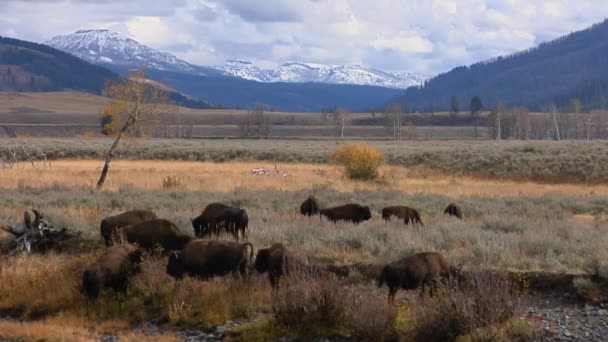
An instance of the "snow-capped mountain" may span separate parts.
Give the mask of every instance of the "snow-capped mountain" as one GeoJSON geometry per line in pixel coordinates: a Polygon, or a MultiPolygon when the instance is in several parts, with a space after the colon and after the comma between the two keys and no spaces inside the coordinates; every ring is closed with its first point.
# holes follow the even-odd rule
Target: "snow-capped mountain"
{"type": "Polygon", "coordinates": [[[118,33],[108,30],[81,30],[72,34],[57,36],[45,43],[53,47],[64,51],[95,64],[136,67],[142,66],[146,68],[180,72],[199,75],[218,74],[261,82],[275,82],[302,83],[306,82],[379,86],[398,89],[421,84],[428,76],[411,73],[391,73],[358,65],[330,65],[295,62],[287,62],[272,70],[262,69],[247,61],[235,59],[229,60],[222,66],[210,67],[196,66],[180,59],[173,55],[152,49],[118,33]]]}
{"type": "Polygon", "coordinates": [[[296,62],[288,62],[281,65],[276,69],[272,70],[264,70],[259,68],[250,62],[236,59],[229,60],[223,65],[215,68],[227,75],[243,78],[260,82],[276,82],[301,83],[305,82],[322,83],[367,85],[394,88],[405,88],[423,83],[428,77],[424,75],[409,73],[391,73],[358,65],[330,65],[296,62]]]}
{"type": "Polygon", "coordinates": [[[109,30],[79,30],[72,34],[57,36],[46,42],[45,44],[76,56],[80,58],[95,64],[108,64],[122,66],[134,66],[165,70],[203,74],[200,68],[184,61],[171,54],[155,50],[120,34],[109,30]]]}

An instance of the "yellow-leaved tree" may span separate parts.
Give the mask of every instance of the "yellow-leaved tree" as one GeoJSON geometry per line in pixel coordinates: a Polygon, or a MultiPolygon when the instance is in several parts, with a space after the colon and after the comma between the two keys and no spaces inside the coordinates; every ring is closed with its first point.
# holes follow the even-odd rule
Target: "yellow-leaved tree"
{"type": "Polygon", "coordinates": [[[379,151],[365,144],[345,144],[335,149],[330,156],[330,161],[335,164],[341,165],[345,167],[346,174],[349,178],[353,179],[370,180],[375,179],[379,176],[378,171],[379,167],[383,164],[384,159],[379,151]]]}
{"type": "Polygon", "coordinates": [[[105,182],[109,167],[115,152],[122,138],[127,135],[140,136],[151,134],[154,124],[160,114],[169,110],[169,93],[146,79],[143,71],[139,69],[130,73],[130,77],[106,82],[103,94],[110,99],[108,104],[104,107],[101,114],[104,132],[115,137],[113,142],[106,155],[105,162],[96,186],[97,190],[101,190],[105,182]]]}

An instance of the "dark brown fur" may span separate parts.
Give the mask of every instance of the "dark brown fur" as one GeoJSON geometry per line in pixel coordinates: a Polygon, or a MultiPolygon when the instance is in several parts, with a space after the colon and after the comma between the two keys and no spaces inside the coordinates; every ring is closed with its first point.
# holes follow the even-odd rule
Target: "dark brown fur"
{"type": "Polygon", "coordinates": [[[453,203],[450,203],[446,208],[444,211],[444,216],[445,214],[449,215],[462,219],[462,211],[460,207],[453,203]]]}
{"type": "Polygon", "coordinates": [[[246,276],[248,271],[249,265],[253,257],[253,246],[249,243],[242,244],[237,242],[201,239],[196,239],[187,244],[181,251],[170,254],[168,261],[166,273],[174,277],[180,279],[186,274],[193,277],[197,277],[205,279],[214,276],[222,276],[232,272],[239,272],[242,276],[246,276]],[[247,248],[251,249],[248,254],[247,248]]]}
{"type": "Polygon", "coordinates": [[[396,217],[403,220],[405,224],[413,224],[418,223],[423,225],[420,216],[419,212],[415,209],[410,207],[404,206],[390,206],[382,209],[382,217],[385,221],[389,221],[392,216],[396,217]]]}
{"type": "Polygon", "coordinates": [[[248,224],[248,216],[245,210],[235,207],[231,207],[221,203],[212,203],[207,205],[200,215],[194,219],[191,220],[196,237],[205,237],[213,234],[218,236],[223,232],[232,234],[237,241],[239,239],[239,235],[246,239],[248,224]]]}
{"type": "Polygon", "coordinates": [[[296,261],[293,256],[285,246],[281,243],[274,243],[271,247],[258,250],[254,265],[256,270],[260,273],[268,272],[268,278],[273,288],[277,288],[280,277],[291,272],[292,267],[295,266],[296,261]]]}
{"type": "Polygon", "coordinates": [[[120,230],[124,235],[126,239],[129,243],[134,243],[151,252],[158,246],[161,246],[165,251],[180,250],[191,240],[191,237],[182,232],[173,222],[163,219],[154,219],[148,221],[125,227],[120,230]]]}
{"type": "Polygon", "coordinates": [[[351,203],[344,205],[320,210],[320,215],[325,217],[329,220],[333,222],[342,221],[347,221],[352,222],[357,224],[364,221],[371,219],[371,212],[369,207],[360,205],[355,203],[351,203]]]}
{"type": "Polygon", "coordinates": [[[446,260],[440,253],[432,252],[424,252],[408,256],[389,264],[384,267],[377,279],[377,283],[378,287],[382,287],[385,282],[389,288],[389,302],[394,301],[394,297],[398,289],[411,290],[420,288],[422,296],[426,285],[431,285],[431,295],[433,294],[433,290],[436,285],[436,278],[448,276],[451,270],[446,260]]]}
{"type": "Polygon", "coordinates": [[[319,204],[314,196],[311,195],[301,204],[300,209],[300,214],[311,217],[310,216],[318,214],[320,209],[320,205],[319,204]]]}
{"type": "Polygon", "coordinates": [[[114,216],[110,216],[102,219],[100,226],[100,232],[107,247],[108,246],[112,245],[117,236],[116,235],[117,229],[127,226],[136,224],[157,218],[157,216],[152,212],[148,210],[131,210],[114,216]]]}
{"type": "Polygon", "coordinates": [[[103,288],[111,288],[117,291],[125,291],[130,277],[140,271],[140,263],[144,251],[140,248],[127,244],[121,244],[115,246],[109,247],[99,259],[85,270],[83,274],[82,289],[89,299],[93,299],[97,298],[103,288]]]}

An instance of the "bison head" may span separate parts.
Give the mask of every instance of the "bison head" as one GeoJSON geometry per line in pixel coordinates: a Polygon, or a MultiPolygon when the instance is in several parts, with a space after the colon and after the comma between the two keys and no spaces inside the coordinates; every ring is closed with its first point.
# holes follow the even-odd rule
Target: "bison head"
{"type": "Polygon", "coordinates": [[[101,281],[100,276],[96,270],[86,270],[83,274],[82,290],[86,295],[90,299],[95,299],[99,296],[101,289],[101,281]]]}
{"type": "Polygon", "coordinates": [[[270,248],[266,248],[264,249],[259,249],[257,255],[256,255],[254,267],[259,273],[263,273],[267,271],[268,271],[269,265],[270,248]]]}
{"type": "Polygon", "coordinates": [[[168,263],[166,269],[166,273],[173,277],[177,279],[181,279],[185,273],[185,269],[184,258],[182,252],[174,252],[169,255],[168,263]]]}

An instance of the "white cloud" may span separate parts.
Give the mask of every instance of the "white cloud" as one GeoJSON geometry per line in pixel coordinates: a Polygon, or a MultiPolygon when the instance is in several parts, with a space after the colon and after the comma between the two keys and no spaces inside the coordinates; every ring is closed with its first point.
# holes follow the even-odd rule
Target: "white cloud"
{"type": "Polygon", "coordinates": [[[528,48],[538,43],[588,26],[603,19],[608,10],[608,2],[604,0],[573,2],[569,0],[436,0],[424,2],[413,0],[376,0],[372,1],[344,0],[269,0],[261,1],[239,0],[170,0],[166,1],[122,0],[95,1],[89,0],[0,0],[0,35],[41,42],[55,35],[68,33],[85,28],[109,28],[130,36],[152,47],[173,53],[191,62],[201,64],[217,64],[234,57],[247,59],[266,67],[274,66],[288,60],[327,63],[360,63],[381,69],[435,74],[462,65],[528,48]]]}

